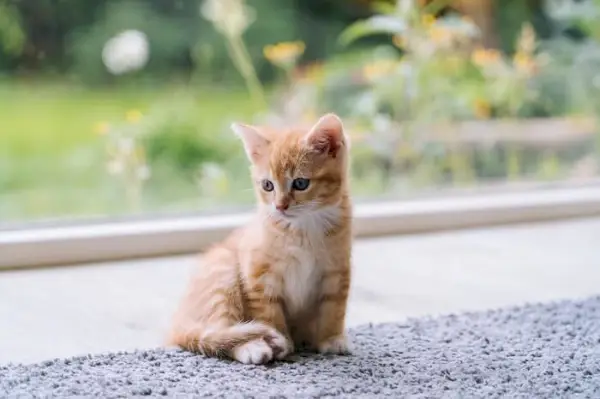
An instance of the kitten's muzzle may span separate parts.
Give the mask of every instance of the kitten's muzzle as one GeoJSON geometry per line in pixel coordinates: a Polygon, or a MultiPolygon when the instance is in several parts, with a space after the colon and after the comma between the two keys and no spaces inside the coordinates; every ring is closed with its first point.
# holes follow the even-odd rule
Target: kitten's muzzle
{"type": "Polygon", "coordinates": [[[283,202],[275,204],[275,209],[283,213],[289,208],[289,203],[290,202],[287,201],[283,202]]]}

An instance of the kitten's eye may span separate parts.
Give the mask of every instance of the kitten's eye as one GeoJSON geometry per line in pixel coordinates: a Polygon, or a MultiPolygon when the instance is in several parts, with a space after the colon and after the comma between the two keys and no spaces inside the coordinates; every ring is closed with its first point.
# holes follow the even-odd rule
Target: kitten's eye
{"type": "Polygon", "coordinates": [[[263,190],[267,192],[270,192],[274,190],[274,186],[272,182],[270,180],[264,179],[266,180],[262,180],[261,185],[263,190]]]}
{"type": "Polygon", "coordinates": [[[310,182],[310,180],[305,178],[295,178],[292,183],[292,187],[293,189],[298,191],[302,191],[306,190],[309,186],[310,182]]]}

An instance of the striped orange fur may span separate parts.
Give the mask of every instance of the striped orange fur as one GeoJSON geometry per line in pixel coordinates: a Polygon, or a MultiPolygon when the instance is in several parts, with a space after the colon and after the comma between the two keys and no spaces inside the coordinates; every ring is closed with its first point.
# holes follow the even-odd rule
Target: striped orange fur
{"type": "Polygon", "coordinates": [[[341,120],[333,114],[326,114],[312,128],[276,130],[239,124],[231,125],[242,141],[251,165],[251,174],[255,184],[258,206],[253,220],[204,254],[201,266],[194,276],[174,318],[169,343],[209,356],[228,357],[244,363],[259,364],[286,357],[300,344],[323,353],[345,353],[349,351],[345,331],[345,316],[351,277],[351,229],[352,209],[349,194],[348,172],[349,142],[344,132],[341,120]]]}

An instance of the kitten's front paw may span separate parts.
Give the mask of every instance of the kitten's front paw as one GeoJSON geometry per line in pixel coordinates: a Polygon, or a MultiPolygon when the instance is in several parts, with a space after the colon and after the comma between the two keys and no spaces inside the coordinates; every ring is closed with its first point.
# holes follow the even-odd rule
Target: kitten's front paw
{"type": "Polygon", "coordinates": [[[277,333],[270,336],[265,337],[265,339],[268,344],[272,349],[275,358],[279,360],[284,359],[286,356],[294,351],[294,347],[292,341],[281,334],[277,333]]]}
{"type": "Polygon", "coordinates": [[[238,361],[245,364],[264,364],[270,362],[273,358],[273,350],[269,344],[262,339],[257,339],[245,343],[237,347],[233,350],[233,358],[238,361]]]}
{"type": "Polygon", "coordinates": [[[345,335],[341,335],[332,337],[323,342],[318,345],[318,351],[323,354],[350,354],[351,352],[349,343],[345,335]]]}

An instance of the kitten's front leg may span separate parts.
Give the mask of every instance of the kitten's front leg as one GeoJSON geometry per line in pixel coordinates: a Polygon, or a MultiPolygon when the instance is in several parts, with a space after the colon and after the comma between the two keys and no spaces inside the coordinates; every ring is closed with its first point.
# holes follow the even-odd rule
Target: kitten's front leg
{"type": "Polygon", "coordinates": [[[290,336],[283,309],[282,303],[282,299],[278,296],[270,294],[268,289],[266,290],[264,284],[254,283],[250,288],[247,295],[248,300],[247,303],[248,311],[252,319],[263,322],[273,327],[282,334],[280,337],[267,341],[273,350],[275,358],[282,359],[295,350],[290,336]]]}
{"type": "Polygon", "coordinates": [[[348,354],[350,353],[349,343],[345,333],[345,322],[347,303],[350,285],[350,269],[349,266],[342,269],[335,270],[325,273],[323,281],[319,307],[317,315],[316,348],[321,353],[348,354]]]}

